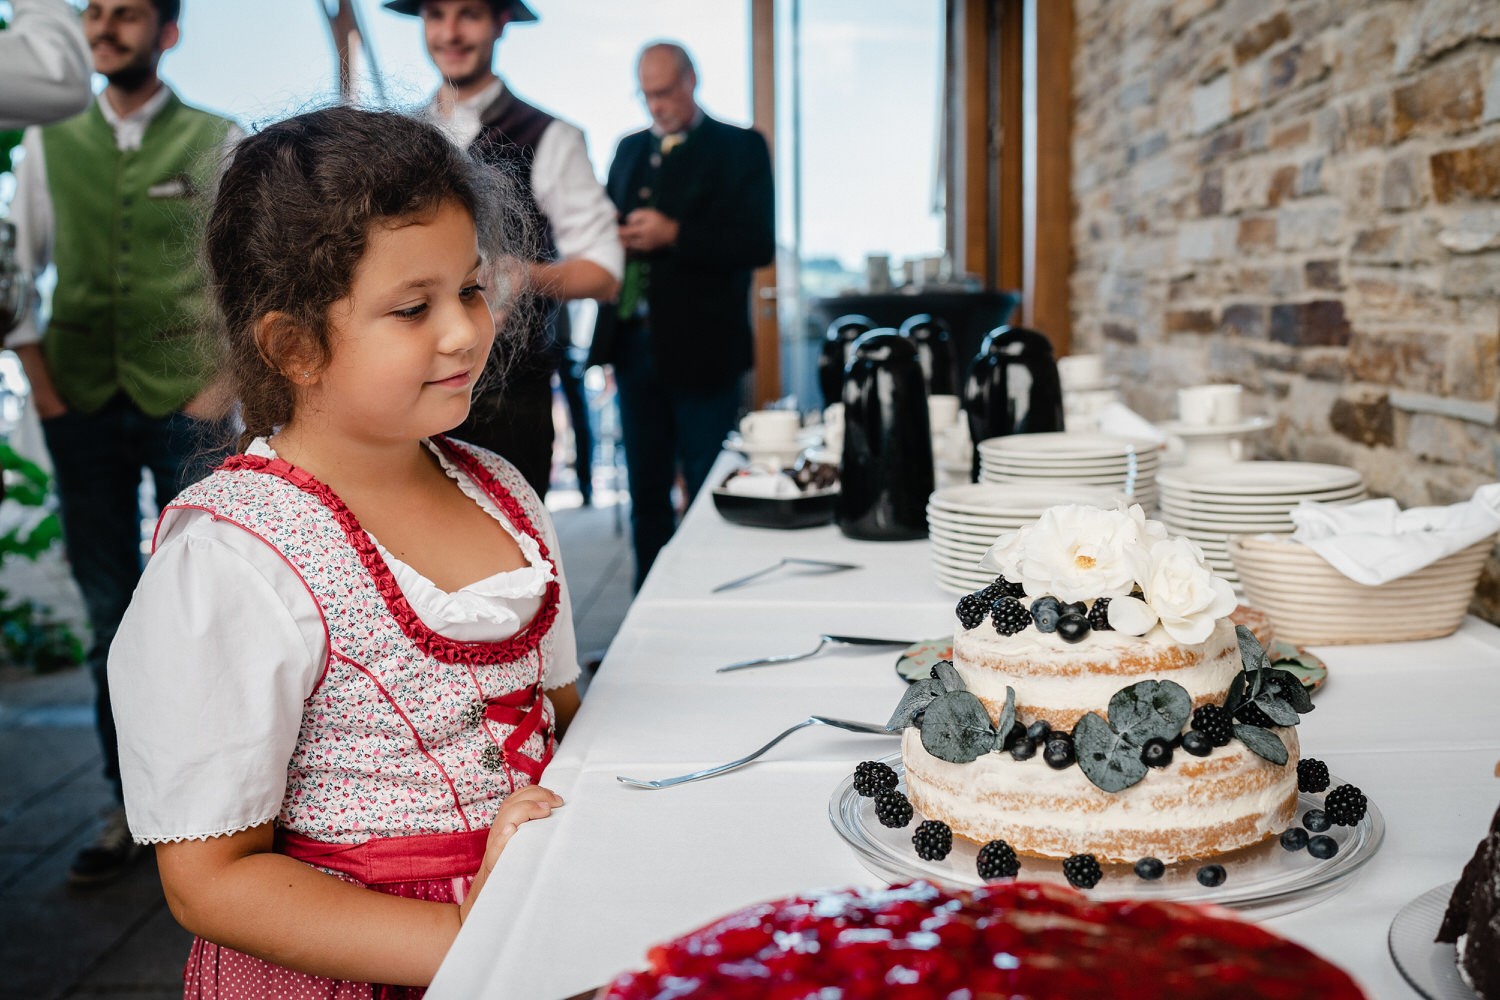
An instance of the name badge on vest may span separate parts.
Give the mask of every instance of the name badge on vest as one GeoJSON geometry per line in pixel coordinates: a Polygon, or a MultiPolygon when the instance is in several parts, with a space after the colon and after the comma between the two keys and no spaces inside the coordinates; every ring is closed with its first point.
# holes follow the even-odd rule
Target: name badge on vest
{"type": "Polygon", "coordinates": [[[179,199],[192,197],[196,192],[196,187],[192,178],[186,175],[180,175],[150,186],[147,190],[147,197],[154,199],[179,199]]]}

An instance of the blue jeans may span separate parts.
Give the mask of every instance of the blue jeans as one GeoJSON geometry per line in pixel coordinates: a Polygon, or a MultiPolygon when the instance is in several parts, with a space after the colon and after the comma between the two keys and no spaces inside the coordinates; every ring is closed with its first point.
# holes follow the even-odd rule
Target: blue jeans
{"type": "Polygon", "coordinates": [[[657,555],[675,531],[676,517],[670,497],[677,467],[680,463],[689,501],[700,490],[741,408],[739,378],[717,386],[688,388],[669,386],[659,380],[646,323],[633,323],[622,327],[614,366],[631,504],[632,541],[636,560],[635,587],[638,591],[657,555]]]}
{"type": "Polygon", "coordinates": [[[142,513],[139,492],[143,468],[152,474],[159,506],[166,503],[187,485],[206,474],[223,458],[225,449],[209,450],[228,439],[221,425],[205,423],[178,413],[160,419],[145,415],[123,396],[118,396],[96,413],[69,412],[41,422],[55,474],[66,553],[72,574],[81,591],[94,636],[85,662],[96,684],[96,726],[103,751],[105,775],[120,796],[118,748],[106,671],[110,646],[142,571],[142,513]]]}

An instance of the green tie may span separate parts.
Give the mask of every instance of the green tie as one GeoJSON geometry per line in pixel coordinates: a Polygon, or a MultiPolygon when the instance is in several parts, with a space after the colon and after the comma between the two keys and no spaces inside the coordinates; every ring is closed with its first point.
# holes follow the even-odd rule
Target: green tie
{"type": "MultiPolygon", "coordinates": [[[[648,286],[650,269],[649,262],[634,257],[626,262],[617,309],[619,319],[629,319],[634,317],[648,286]]],[[[664,157],[685,140],[686,133],[674,133],[664,137],[652,135],[652,155],[664,157]]],[[[645,202],[646,206],[654,206],[656,199],[654,190],[656,181],[653,176],[651,197],[645,202]]]]}

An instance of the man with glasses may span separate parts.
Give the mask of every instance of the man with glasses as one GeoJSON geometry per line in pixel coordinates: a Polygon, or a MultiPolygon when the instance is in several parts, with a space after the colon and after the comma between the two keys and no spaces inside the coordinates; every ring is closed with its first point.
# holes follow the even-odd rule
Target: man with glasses
{"type": "Polygon", "coordinates": [[[671,493],[679,462],[688,500],[698,492],[739,413],[742,375],[753,365],[749,294],[752,269],[771,263],[774,253],[774,210],[771,166],[766,141],[756,132],[712,119],[695,102],[696,72],[688,53],[678,44],[658,41],[642,50],[637,65],[639,92],[652,119],[651,127],[623,138],[617,148],[605,188],[619,212],[619,240],[628,258],[618,306],[600,308],[589,364],[614,364],[627,466],[637,589],[676,527],[671,493]]]}
{"type": "Polygon", "coordinates": [[[383,6],[397,13],[421,17],[427,51],[443,80],[428,110],[456,143],[469,148],[482,159],[504,169],[534,211],[534,229],[542,245],[527,270],[528,290],[542,299],[531,318],[531,343],[538,351],[507,369],[503,386],[480,387],[467,420],[452,434],[497,452],[512,462],[542,497],[549,486],[553,439],[551,377],[556,357],[546,352],[562,300],[590,298],[608,300],[616,296],[624,255],[614,236],[614,211],[590,164],[581,130],[519,99],[493,71],[496,48],[508,24],[538,20],[522,0],[389,0],[383,6]]]}

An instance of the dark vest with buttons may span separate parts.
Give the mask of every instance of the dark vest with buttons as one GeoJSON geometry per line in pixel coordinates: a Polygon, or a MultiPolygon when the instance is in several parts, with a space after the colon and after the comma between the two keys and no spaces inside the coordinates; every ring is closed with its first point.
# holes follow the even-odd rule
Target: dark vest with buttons
{"type": "Polygon", "coordinates": [[[164,416],[181,407],[202,388],[212,367],[211,326],[204,281],[195,253],[209,194],[230,125],[228,120],[191,107],[172,95],[146,128],[140,150],[121,151],[97,103],[81,114],[42,130],[47,179],[55,220],[55,262],[58,279],[43,347],[55,386],[71,409],[94,413],[121,391],[148,416],[164,416]]]}

